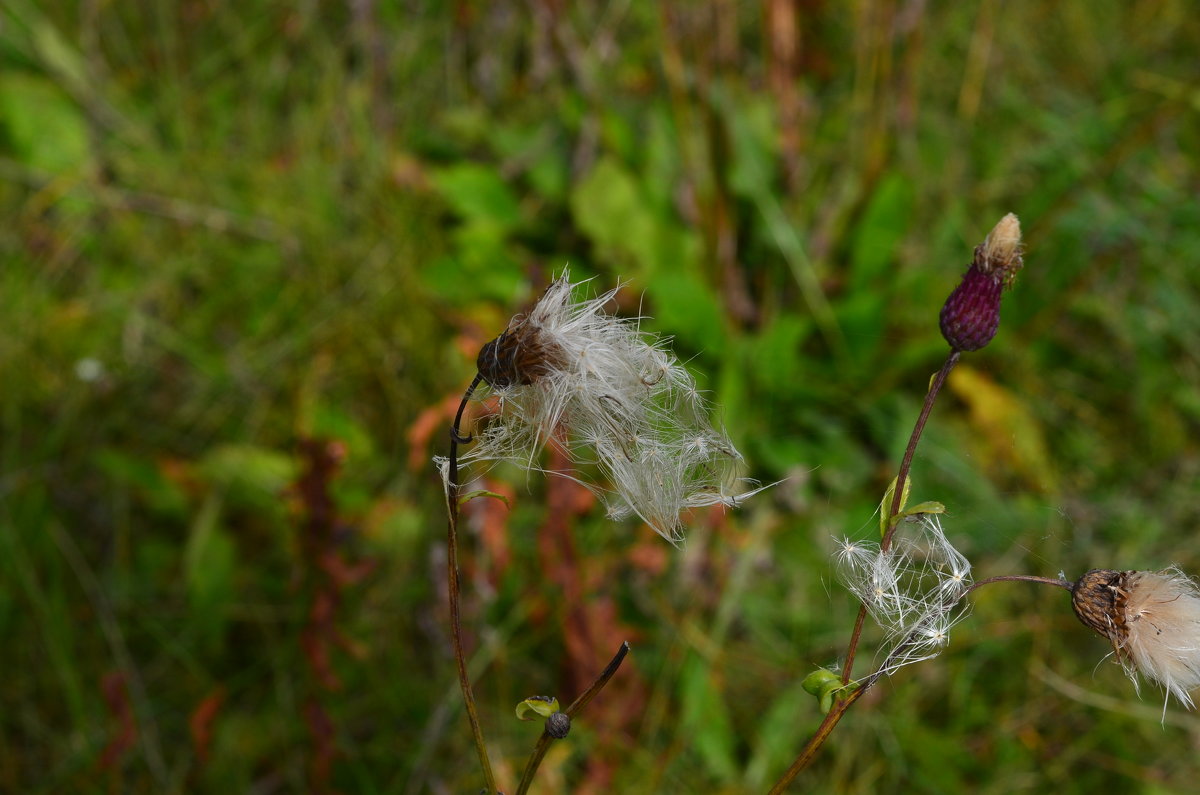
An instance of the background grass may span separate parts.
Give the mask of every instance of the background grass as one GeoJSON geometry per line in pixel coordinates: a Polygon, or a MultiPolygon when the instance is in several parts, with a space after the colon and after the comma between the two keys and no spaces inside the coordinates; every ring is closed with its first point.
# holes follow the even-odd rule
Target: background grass
{"type": "MultiPolygon", "coordinates": [[[[479,785],[449,653],[444,580],[444,511],[430,456],[443,451],[450,404],[473,375],[474,354],[565,265],[600,288],[628,279],[620,306],[665,335],[700,376],[758,479],[789,479],[736,515],[698,514],[681,552],[634,524],[614,526],[567,485],[498,469],[485,482],[513,505],[472,503],[465,524],[465,613],[483,720],[503,785],[511,790],[539,728],[512,718],[516,702],[538,692],[572,700],[626,638],[634,650],[618,676],[545,761],[542,792],[756,792],[774,782],[821,717],[798,683],[813,667],[837,663],[857,606],[829,574],[832,536],[870,536],[929,376],[945,356],[935,316],[981,238],[1005,211],[1020,214],[1029,252],[996,341],[964,362],[935,413],[914,467],[914,499],[945,502],[947,531],[983,575],[1199,565],[1200,417],[1200,99],[1194,73],[1200,29],[1189,3],[994,2],[531,3],[3,2],[0,20],[0,422],[0,789],[17,792],[468,792],[479,785]],[[336,441],[337,476],[301,485],[308,438],[336,441]],[[328,483],[337,516],[319,513],[320,483],[328,483]]],[[[1059,593],[1015,584],[985,589],[941,658],[902,671],[855,706],[803,783],[816,792],[1184,791],[1194,785],[1200,721],[1147,688],[1141,701],[1059,593]]]]}

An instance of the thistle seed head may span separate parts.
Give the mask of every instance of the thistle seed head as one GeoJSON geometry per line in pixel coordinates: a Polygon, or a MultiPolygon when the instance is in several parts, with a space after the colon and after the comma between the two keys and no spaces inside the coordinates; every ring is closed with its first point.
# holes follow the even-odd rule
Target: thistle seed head
{"type": "Polygon", "coordinates": [[[1023,264],[1020,246],[1021,239],[1019,222],[1016,215],[1009,213],[995,226],[982,244],[976,247],[973,260],[960,283],[946,300],[939,317],[941,333],[955,351],[974,351],[986,346],[996,334],[999,324],[1002,291],[1010,285],[1023,264]]]}
{"type": "Polygon", "coordinates": [[[532,324],[523,316],[518,316],[509,323],[508,329],[483,346],[477,358],[477,370],[488,385],[495,389],[529,385],[549,374],[562,363],[563,353],[543,330],[532,324]]]}
{"type": "Polygon", "coordinates": [[[906,665],[935,656],[947,645],[951,628],[966,615],[964,597],[972,583],[970,562],[949,542],[936,515],[925,515],[905,523],[904,532],[896,534],[894,546],[883,552],[875,542],[842,540],[835,554],[839,578],[863,603],[887,636],[885,642],[886,654],[880,670],[889,674],[906,665]]]}
{"type": "Polygon", "coordinates": [[[1072,599],[1074,610],[1082,622],[1109,640],[1117,659],[1137,687],[1137,672],[1161,685],[1187,707],[1194,706],[1189,692],[1200,686],[1200,591],[1193,580],[1172,567],[1162,572],[1098,570],[1087,571],[1075,584],[1072,599]]]}
{"type": "Polygon", "coordinates": [[[708,408],[692,377],[668,349],[664,340],[641,332],[636,319],[619,318],[604,311],[616,289],[592,299],[579,299],[565,271],[527,314],[513,319],[504,333],[484,346],[477,360],[478,369],[501,410],[477,436],[477,442],[461,459],[464,463],[508,460],[535,471],[540,450],[551,442],[563,448],[573,464],[596,466],[604,476],[602,484],[579,480],[605,501],[613,518],[636,515],[671,542],[682,540],[681,511],[712,505],[735,506],[760,489],[737,492],[736,466],[742,458],[724,432],[708,420],[708,408]]]}

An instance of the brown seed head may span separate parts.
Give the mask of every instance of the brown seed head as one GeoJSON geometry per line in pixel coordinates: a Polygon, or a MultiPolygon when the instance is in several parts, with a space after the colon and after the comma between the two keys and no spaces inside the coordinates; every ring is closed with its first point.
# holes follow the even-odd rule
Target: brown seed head
{"type": "Polygon", "coordinates": [[[1129,633],[1125,617],[1125,609],[1128,593],[1126,586],[1129,578],[1134,572],[1122,572],[1111,570],[1095,569],[1084,574],[1074,585],[1072,599],[1073,609],[1081,622],[1109,640],[1117,650],[1124,645],[1129,633]]]}
{"type": "Polygon", "coordinates": [[[512,320],[506,330],[496,338],[484,345],[477,358],[477,369],[487,383],[494,388],[499,389],[517,385],[529,385],[561,365],[563,356],[560,348],[537,327],[521,315],[512,320]]]}

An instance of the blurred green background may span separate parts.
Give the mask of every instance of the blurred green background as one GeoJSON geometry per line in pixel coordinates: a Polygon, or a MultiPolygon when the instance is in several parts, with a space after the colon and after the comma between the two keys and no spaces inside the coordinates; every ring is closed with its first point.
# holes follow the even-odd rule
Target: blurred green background
{"type": "MultiPolygon", "coordinates": [[[[780,775],[821,717],[799,680],[842,654],[857,605],[830,575],[833,536],[870,536],[928,380],[945,355],[936,313],[990,226],[1009,210],[1021,216],[1028,255],[994,343],[965,359],[935,411],[915,463],[913,499],[946,503],[945,529],[983,575],[1200,565],[1200,390],[1200,85],[1197,81],[1198,16],[1186,0],[929,3],[920,0],[517,3],[3,0],[0,26],[0,608],[0,791],[473,793],[481,786],[448,648],[443,499],[432,463],[479,349],[565,265],[600,291],[626,280],[619,308],[667,336],[710,392],[756,479],[788,479],[736,514],[698,513],[681,551],[633,523],[613,525],[568,483],[498,468],[482,484],[512,500],[471,502],[463,526],[464,615],[482,718],[503,788],[511,792],[540,727],[514,719],[515,703],[536,693],[572,700],[627,638],[634,650],[619,674],[545,760],[538,792],[762,792],[780,775]]],[[[1142,700],[1059,592],[1016,583],[983,590],[943,656],[900,672],[854,706],[798,792],[1181,792],[1194,786],[1200,720],[1143,686],[1142,700]]]]}

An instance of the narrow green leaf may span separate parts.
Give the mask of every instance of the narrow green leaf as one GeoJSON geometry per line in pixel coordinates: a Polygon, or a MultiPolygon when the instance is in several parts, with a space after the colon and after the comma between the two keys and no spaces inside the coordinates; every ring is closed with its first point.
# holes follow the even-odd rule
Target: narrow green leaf
{"type": "Polygon", "coordinates": [[[506,506],[512,508],[507,497],[501,494],[486,490],[481,489],[470,492],[459,497],[459,506],[464,505],[468,502],[477,498],[488,497],[497,499],[503,502],[506,506]]]}
{"type": "Polygon", "coordinates": [[[903,510],[897,514],[897,518],[923,514],[941,514],[945,513],[945,504],[935,501],[925,501],[903,510]]]}
{"type": "Polygon", "coordinates": [[[898,477],[892,480],[880,504],[880,528],[881,536],[886,535],[887,531],[893,520],[897,517],[905,515],[904,510],[909,495],[911,484],[911,478],[906,478],[897,513],[893,516],[890,512],[895,493],[898,477]]]}

